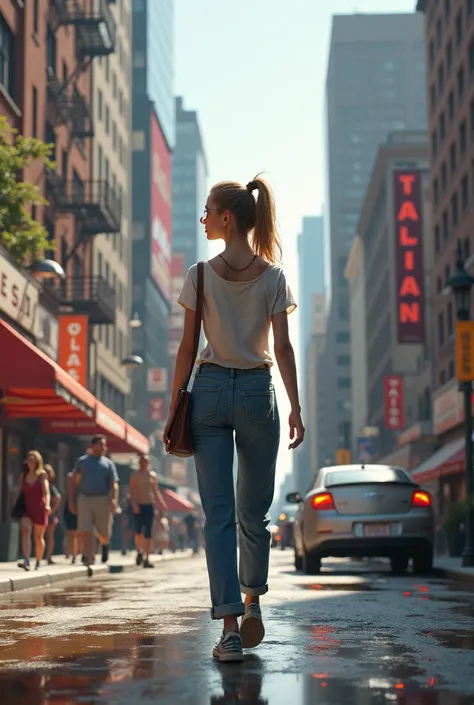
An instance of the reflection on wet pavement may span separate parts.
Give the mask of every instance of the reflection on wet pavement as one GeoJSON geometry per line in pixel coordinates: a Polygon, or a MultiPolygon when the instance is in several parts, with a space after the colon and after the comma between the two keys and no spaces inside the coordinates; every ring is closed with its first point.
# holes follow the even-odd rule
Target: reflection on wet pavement
{"type": "Polygon", "coordinates": [[[211,647],[219,633],[220,624],[210,622],[207,609],[208,591],[204,560],[193,562],[192,577],[176,565],[151,576],[146,571],[56,586],[42,594],[32,591],[0,597],[0,705],[136,705],[191,703],[195,705],[230,703],[257,705],[387,705],[474,705],[474,661],[472,621],[473,596],[439,580],[422,583],[409,576],[395,579],[388,573],[366,571],[323,572],[317,579],[291,572],[289,554],[273,558],[272,590],[266,598],[264,609],[267,637],[257,651],[247,653],[243,664],[218,665],[210,657],[211,647]]]}

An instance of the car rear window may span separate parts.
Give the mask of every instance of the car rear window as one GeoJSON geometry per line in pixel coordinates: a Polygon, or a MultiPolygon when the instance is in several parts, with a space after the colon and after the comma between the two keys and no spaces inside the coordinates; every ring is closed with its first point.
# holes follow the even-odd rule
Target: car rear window
{"type": "Polygon", "coordinates": [[[326,477],[325,486],[330,487],[338,485],[376,483],[413,483],[409,477],[403,470],[395,468],[383,468],[375,470],[367,469],[358,469],[343,471],[329,472],[326,477]]]}

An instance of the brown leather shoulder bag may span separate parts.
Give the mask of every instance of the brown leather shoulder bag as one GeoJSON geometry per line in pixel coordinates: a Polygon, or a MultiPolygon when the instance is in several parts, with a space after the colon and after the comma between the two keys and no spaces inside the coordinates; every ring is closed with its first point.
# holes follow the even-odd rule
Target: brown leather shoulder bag
{"type": "Polygon", "coordinates": [[[204,283],[203,278],[203,262],[197,263],[197,292],[194,334],[193,354],[189,371],[185,385],[180,389],[170,422],[168,433],[168,441],[166,444],[166,452],[179,457],[189,457],[193,455],[191,432],[191,393],[188,389],[197,355],[198,351],[201,329],[203,305],[203,288],[204,283]]]}

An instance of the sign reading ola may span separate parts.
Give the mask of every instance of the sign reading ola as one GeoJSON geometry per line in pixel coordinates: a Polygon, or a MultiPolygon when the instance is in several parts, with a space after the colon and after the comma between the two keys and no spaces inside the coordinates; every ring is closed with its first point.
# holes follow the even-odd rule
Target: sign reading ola
{"type": "Polygon", "coordinates": [[[424,310],[425,306],[424,283],[423,250],[422,187],[422,171],[394,171],[394,204],[396,216],[396,268],[398,339],[399,344],[425,344],[425,329],[424,310]]]}

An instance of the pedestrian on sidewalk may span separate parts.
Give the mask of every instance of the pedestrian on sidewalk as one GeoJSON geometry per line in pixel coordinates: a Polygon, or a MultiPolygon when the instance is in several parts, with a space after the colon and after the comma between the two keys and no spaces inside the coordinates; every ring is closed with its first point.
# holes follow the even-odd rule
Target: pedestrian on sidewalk
{"type": "Polygon", "coordinates": [[[137,552],[136,561],[137,567],[143,563],[144,568],[153,568],[150,558],[152,547],[153,528],[155,508],[167,512],[167,505],[158,487],[157,475],[151,468],[150,460],[148,455],[141,455],[139,459],[139,468],[130,477],[130,494],[135,520],[135,544],[137,552]]]}
{"type": "Polygon", "coordinates": [[[198,545],[197,524],[198,526],[197,518],[195,512],[191,511],[184,517],[183,521],[187,532],[188,546],[192,549],[193,555],[198,554],[198,545]]]}
{"type": "Polygon", "coordinates": [[[46,554],[48,565],[54,565],[55,563],[52,557],[54,553],[55,533],[57,527],[59,523],[58,511],[61,504],[62,498],[54,482],[55,478],[55,474],[54,470],[50,464],[45,464],[44,468],[46,472],[50,489],[50,493],[51,511],[49,515],[45,538],[46,542],[46,554]]]}
{"type": "Polygon", "coordinates": [[[106,456],[107,450],[107,438],[102,435],[97,435],[92,438],[90,452],[79,458],[74,473],[74,478],[78,485],[78,493],[77,504],[70,505],[73,514],[77,513],[78,519],[78,529],[83,535],[85,564],[90,567],[95,562],[95,543],[94,530],[95,530],[102,548],[102,563],[106,563],[109,555],[109,545],[112,529],[113,517],[118,505],[118,475],[115,464],[106,456]]]}
{"type": "Polygon", "coordinates": [[[40,563],[43,558],[45,550],[45,542],[44,538],[50,512],[50,490],[46,472],[43,465],[43,459],[39,451],[33,450],[28,453],[23,470],[20,483],[20,492],[24,494],[25,504],[25,511],[20,521],[22,555],[24,560],[17,565],[27,571],[30,569],[31,537],[33,532],[34,551],[36,560],[35,570],[40,569],[40,563]]]}
{"type": "MultiPolygon", "coordinates": [[[[269,332],[273,330],[274,352],[291,405],[289,420],[290,448],[294,449],[303,441],[304,429],[299,400],[295,358],[288,330],[288,316],[296,307],[283,270],[277,263],[282,248],[276,230],[274,201],[270,188],[263,179],[257,177],[246,186],[233,182],[222,182],[211,188],[201,220],[209,241],[224,240],[224,252],[204,264],[203,325],[207,344],[197,360],[198,369],[192,391],[191,430],[195,464],[205,520],[204,535],[212,604],[211,617],[224,620],[223,635],[213,651],[214,657],[222,661],[242,661],[242,648],[258,646],[264,635],[259,598],[266,593],[270,550],[269,511],[273,499],[275,472],[280,436],[280,423],[271,372],[273,360],[269,352],[269,332]],[[234,433],[238,457],[237,510],[240,551],[240,564],[237,572],[237,544],[233,479],[234,433]],[[243,616],[240,628],[238,617],[243,616]]],[[[195,313],[197,306],[198,266],[189,269],[178,301],[186,310],[183,336],[177,357],[170,414],[164,433],[164,441],[168,444],[170,421],[179,392],[185,385],[193,359],[195,313]]]]}
{"type": "Polygon", "coordinates": [[[77,555],[83,552],[82,534],[77,531],[77,512],[73,513],[71,508],[76,508],[79,486],[73,472],[69,472],[67,478],[67,498],[65,503],[63,516],[67,535],[67,539],[66,558],[71,557],[71,564],[75,564],[77,559],[77,555]]]}

